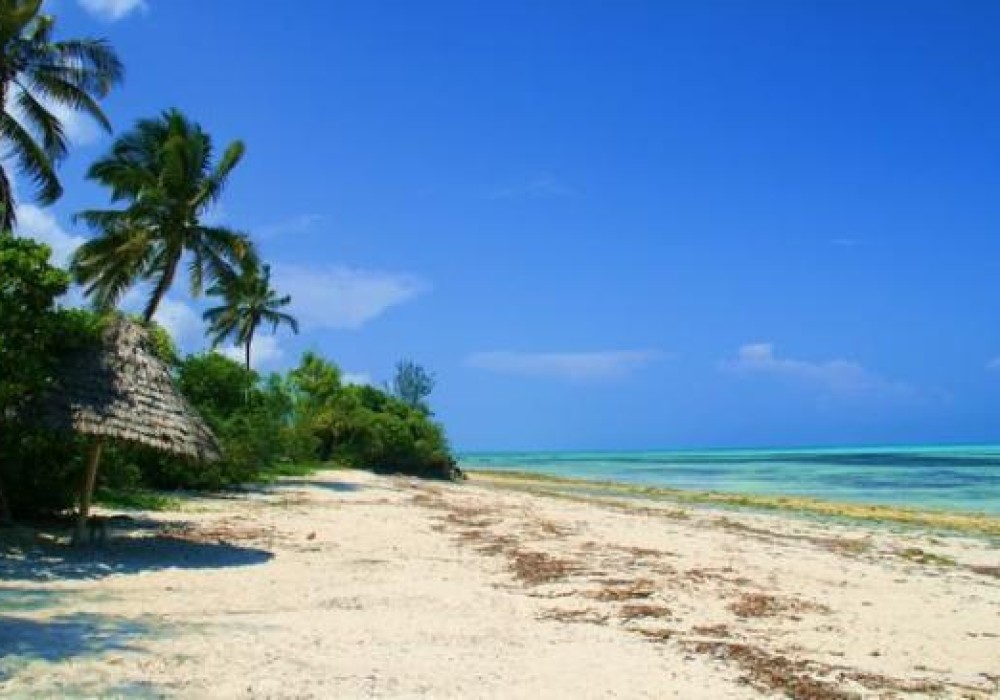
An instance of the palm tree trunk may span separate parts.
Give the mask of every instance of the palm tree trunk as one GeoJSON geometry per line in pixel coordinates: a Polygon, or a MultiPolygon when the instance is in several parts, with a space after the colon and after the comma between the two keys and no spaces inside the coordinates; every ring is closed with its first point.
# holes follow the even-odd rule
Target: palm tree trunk
{"type": "MultiPolygon", "coordinates": [[[[249,336],[245,345],[245,355],[246,369],[248,373],[248,378],[251,371],[251,353],[252,335],[249,336]]],[[[248,407],[250,402],[251,388],[250,384],[248,383],[245,393],[245,403],[248,407]]]]}
{"type": "Polygon", "coordinates": [[[150,322],[155,314],[161,301],[172,284],[181,255],[182,251],[171,260],[160,279],[157,283],[145,310],[143,316],[145,322],[150,322]]]}
{"type": "Polygon", "coordinates": [[[13,227],[15,222],[13,194],[7,174],[2,165],[0,165],[0,236],[13,234],[13,227]]]}
{"type": "MultiPolygon", "coordinates": [[[[5,167],[0,163],[0,235],[11,233],[12,235],[15,222],[15,214],[12,188],[5,167]]],[[[9,82],[3,79],[0,83],[0,106],[6,105],[6,98],[9,87],[9,82]]]]}

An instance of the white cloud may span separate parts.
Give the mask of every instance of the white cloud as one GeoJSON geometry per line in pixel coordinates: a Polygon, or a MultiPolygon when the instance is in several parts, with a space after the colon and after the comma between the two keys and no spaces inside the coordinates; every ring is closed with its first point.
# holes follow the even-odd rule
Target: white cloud
{"type": "Polygon", "coordinates": [[[78,0],[80,5],[91,14],[105,21],[118,21],[135,11],[149,9],[146,0],[78,0]]]}
{"type": "Polygon", "coordinates": [[[578,381],[607,380],[624,377],[637,371],[663,356],[658,350],[626,350],[621,351],[569,352],[525,352],[495,351],[474,353],[466,358],[466,364],[473,367],[505,374],[554,378],[578,381]]]}
{"type": "Polygon", "coordinates": [[[81,244],[85,241],[84,237],[71,234],[64,230],[53,215],[49,212],[31,204],[22,204],[17,207],[17,235],[29,237],[46,244],[52,249],[52,262],[59,267],[66,267],[73,252],[81,244]]]}
{"type": "Polygon", "coordinates": [[[199,312],[189,304],[172,298],[168,297],[162,300],[158,307],[153,319],[167,330],[179,348],[186,352],[190,352],[203,346],[205,342],[205,325],[199,312]]]}
{"type": "Polygon", "coordinates": [[[49,102],[42,100],[51,113],[59,120],[63,127],[65,135],[70,143],[80,146],[92,144],[96,142],[105,135],[105,131],[93,118],[86,114],[61,103],[49,102]]]}
{"type": "Polygon", "coordinates": [[[393,307],[411,300],[429,288],[425,282],[412,275],[386,272],[341,266],[313,267],[298,265],[275,264],[273,268],[275,289],[292,297],[291,311],[305,327],[322,328],[357,329],[393,307]]]}
{"type": "MultiPolygon", "coordinates": [[[[255,370],[270,366],[284,357],[284,349],[279,345],[277,337],[270,335],[256,335],[251,346],[251,367],[255,370]]],[[[241,363],[245,363],[245,348],[241,346],[231,346],[220,349],[221,354],[241,363]]]]}
{"type": "Polygon", "coordinates": [[[571,196],[577,194],[576,190],[562,182],[549,173],[539,173],[520,183],[491,189],[485,195],[490,199],[547,199],[571,196]]]}
{"type": "Polygon", "coordinates": [[[991,371],[1000,371],[1000,357],[996,357],[988,362],[986,368],[991,371]]]}
{"type": "Polygon", "coordinates": [[[735,358],[722,362],[722,368],[729,371],[746,374],[755,374],[789,379],[807,385],[825,394],[840,397],[870,396],[874,394],[900,397],[914,394],[913,388],[906,384],[888,380],[868,370],[857,362],[841,359],[836,359],[816,362],[804,360],[778,357],[771,342],[742,345],[735,358]]]}
{"type": "Polygon", "coordinates": [[[370,374],[362,372],[358,372],[354,373],[350,372],[346,372],[341,375],[341,380],[344,385],[366,385],[373,386],[374,382],[370,374]]]}

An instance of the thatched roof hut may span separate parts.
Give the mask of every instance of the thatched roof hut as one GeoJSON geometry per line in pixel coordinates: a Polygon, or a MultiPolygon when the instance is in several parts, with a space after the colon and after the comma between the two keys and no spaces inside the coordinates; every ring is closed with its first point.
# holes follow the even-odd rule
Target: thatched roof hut
{"type": "Polygon", "coordinates": [[[89,512],[104,440],[108,439],[132,442],[175,455],[208,461],[221,457],[219,445],[212,431],[176,388],[166,364],[157,357],[148,333],[141,325],[124,317],[116,317],[103,332],[100,344],[80,350],[67,359],[62,368],[56,387],[42,402],[42,420],[49,426],[91,436],[93,440],[80,493],[79,517],[73,541],[82,542],[88,522],[89,512]]]}
{"type": "Polygon", "coordinates": [[[103,331],[101,344],[78,352],[68,358],[60,372],[56,387],[43,404],[43,421],[51,426],[97,437],[132,442],[165,452],[201,460],[214,460],[220,456],[218,441],[203,420],[176,388],[167,366],[156,355],[149,335],[141,325],[124,317],[117,317],[103,331]]]}

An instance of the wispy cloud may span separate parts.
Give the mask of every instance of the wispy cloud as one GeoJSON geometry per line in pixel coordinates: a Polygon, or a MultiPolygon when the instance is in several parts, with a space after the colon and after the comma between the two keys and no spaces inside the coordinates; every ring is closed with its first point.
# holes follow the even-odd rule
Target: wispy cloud
{"type": "Polygon", "coordinates": [[[55,265],[65,268],[68,264],[70,257],[77,247],[85,241],[84,237],[72,234],[63,229],[53,215],[49,212],[31,204],[23,204],[17,207],[17,231],[20,236],[29,237],[46,244],[52,249],[52,261],[55,265]]]}
{"type": "Polygon", "coordinates": [[[319,224],[325,221],[327,217],[317,214],[303,214],[278,222],[258,228],[255,233],[267,238],[300,234],[303,234],[315,229],[319,224]]]}
{"type": "Polygon", "coordinates": [[[148,9],[147,0],[78,0],[81,7],[94,16],[100,19],[111,22],[121,20],[133,12],[148,9]]]}
{"type": "Polygon", "coordinates": [[[831,240],[834,246],[846,248],[853,248],[861,245],[861,240],[856,238],[848,237],[841,237],[831,240]]]}
{"type": "Polygon", "coordinates": [[[986,369],[992,371],[1000,371],[1000,355],[999,357],[994,358],[987,363],[986,369]]]}
{"type": "Polygon", "coordinates": [[[491,188],[485,195],[490,199],[548,199],[572,196],[578,194],[576,190],[549,173],[539,173],[532,176],[523,182],[491,188]]]}
{"type": "Polygon", "coordinates": [[[410,301],[429,289],[429,285],[421,279],[410,274],[379,271],[338,265],[323,267],[313,267],[300,265],[274,264],[274,287],[281,292],[292,296],[292,312],[305,327],[320,328],[356,329],[383,314],[391,308],[410,301]]]}
{"type": "Polygon", "coordinates": [[[857,362],[841,359],[813,361],[776,356],[773,343],[756,343],[742,346],[735,357],[721,363],[724,370],[744,374],[753,374],[782,378],[808,386],[826,395],[838,397],[852,397],[877,395],[900,398],[915,395],[914,389],[905,383],[892,381],[870,371],[857,362]]]}
{"type": "Polygon", "coordinates": [[[622,378],[642,369],[654,361],[663,357],[661,352],[654,350],[617,350],[613,351],[572,352],[527,352],[495,351],[474,353],[466,358],[466,364],[472,367],[505,374],[577,381],[598,381],[622,378]]]}
{"type": "Polygon", "coordinates": [[[202,348],[205,344],[205,325],[199,312],[191,305],[175,298],[168,297],[162,300],[153,319],[166,329],[182,351],[189,352],[202,348]]]}

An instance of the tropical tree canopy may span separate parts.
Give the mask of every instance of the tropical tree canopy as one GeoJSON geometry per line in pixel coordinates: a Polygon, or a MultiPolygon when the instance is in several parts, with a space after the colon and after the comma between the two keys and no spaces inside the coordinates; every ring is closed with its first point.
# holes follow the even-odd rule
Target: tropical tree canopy
{"type": "Polygon", "coordinates": [[[420,365],[410,360],[404,360],[397,363],[395,373],[391,383],[386,389],[389,393],[405,403],[409,407],[430,412],[425,400],[432,392],[436,383],[435,377],[420,365]]]}
{"type": "Polygon", "coordinates": [[[112,47],[102,39],[53,40],[54,18],[41,13],[42,0],[0,0],[0,140],[3,158],[0,162],[0,231],[10,231],[15,223],[15,205],[11,175],[3,164],[10,159],[33,186],[35,198],[42,204],[51,204],[61,196],[62,188],[56,173],[56,164],[67,154],[67,140],[64,127],[57,115],[59,108],[85,112],[110,132],[111,125],[98,103],[123,76],[123,67],[112,47]]]}
{"type": "Polygon", "coordinates": [[[140,120],[133,129],[116,140],[110,153],[90,166],[88,178],[108,188],[112,202],[125,204],[123,209],[88,210],[76,215],[97,235],[78,248],[71,264],[73,274],[98,309],[112,308],[135,283],[145,282],[152,285],[143,313],[146,320],[150,320],[175,279],[182,260],[186,255],[191,294],[198,297],[205,285],[235,274],[241,264],[256,257],[250,240],[245,235],[225,227],[205,224],[204,215],[219,201],[231,172],[244,156],[244,144],[238,140],[230,144],[215,163],[212,139],[200,126],[176,110],[169,110],[157,118],[140,120]]]}
{"type": "Polygon", "coordinates": [[[260,266],[251,262],[243,265],[240,274],[222,276],[208,291],[208,295],[220,297],[223,303],[206,311],[203,316],[210,324],[209,333],[215,347],[227,340],[244,347],[246,352],[246,368],[250,369],[251,347],[254,336],[261,325],[270,325],[273,334],[281,324],[289,326],[294,333],[298,334],[298,322],[293,316],[280,310],[290,305],[291,296],[281,296],[270,286],[270,265],[260,266]]]}

